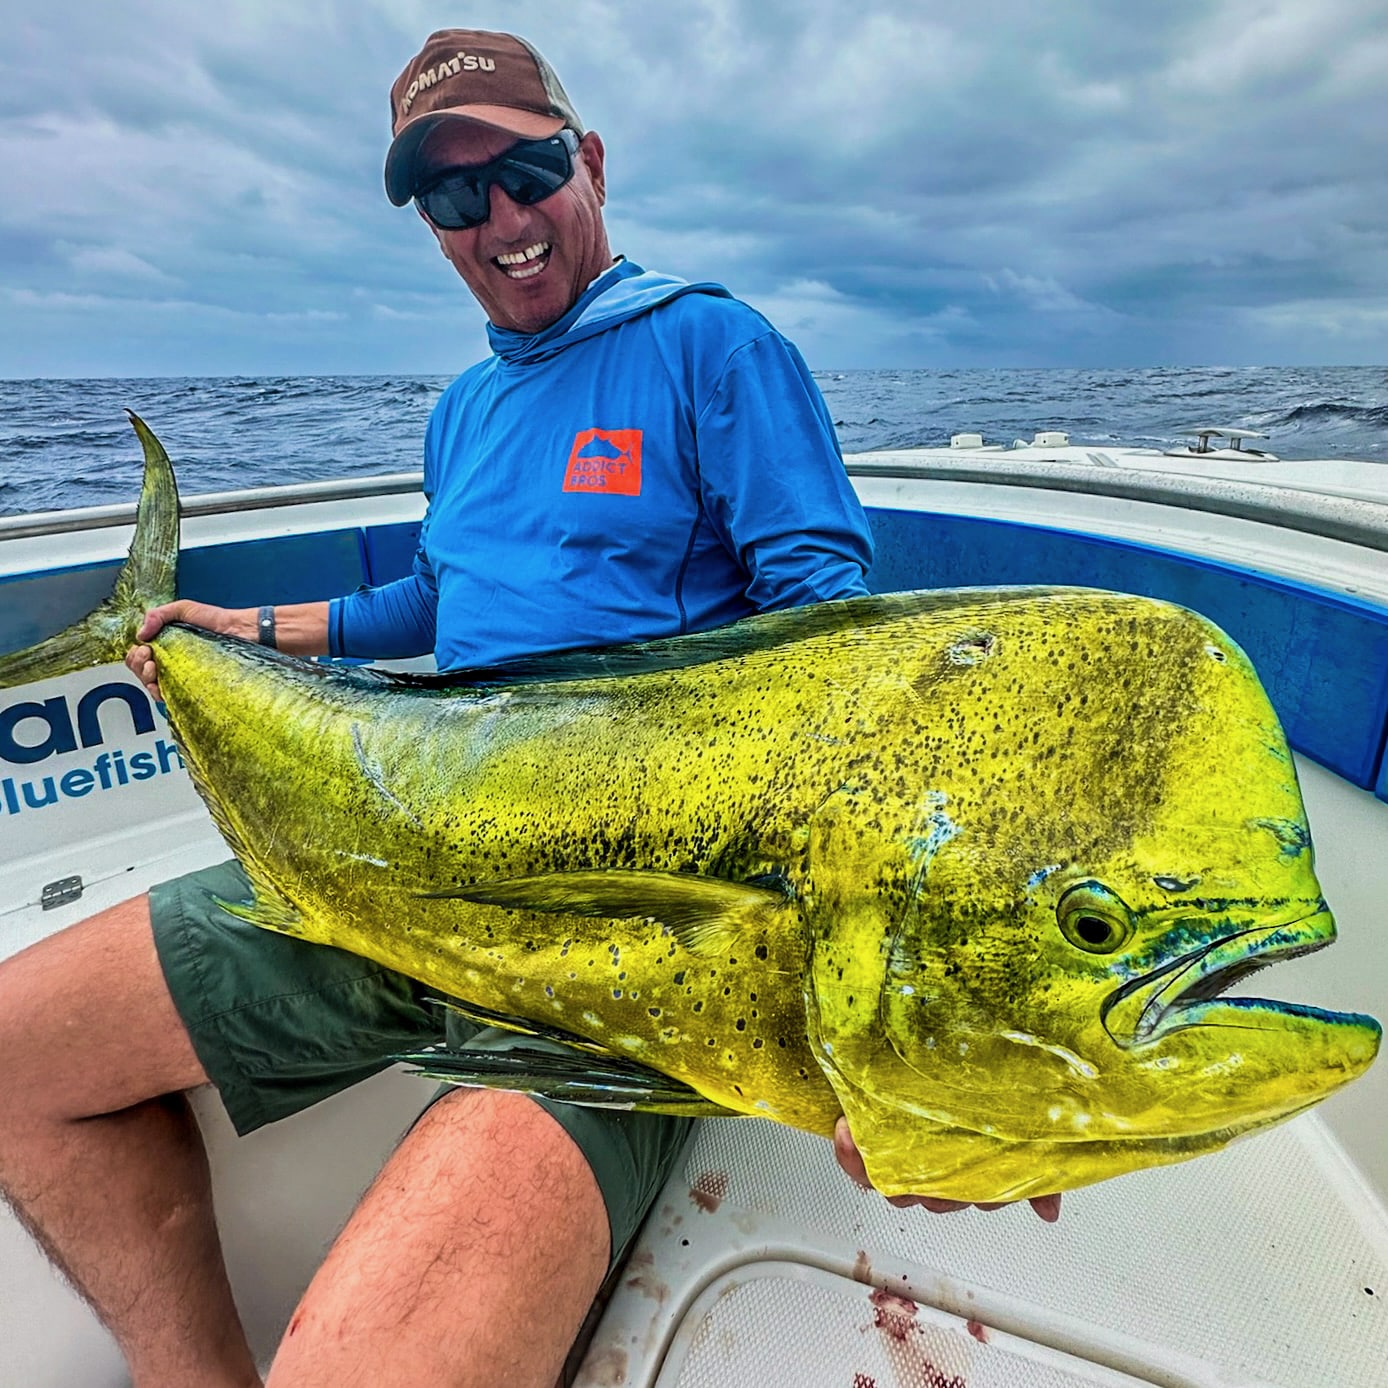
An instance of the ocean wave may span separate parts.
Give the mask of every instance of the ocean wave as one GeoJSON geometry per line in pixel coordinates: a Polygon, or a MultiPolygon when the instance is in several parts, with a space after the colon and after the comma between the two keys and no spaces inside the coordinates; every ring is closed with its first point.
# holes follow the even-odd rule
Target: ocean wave
{"type": "Polygon", "coordinates": [[[1267,420],[1268,427],[1297,427],[1310,423],[1327,423],[1346,424],[1366,428],[1388,430],[1388,405],[1359,405],[1335,401],[1305,402],[1267,420]]]}

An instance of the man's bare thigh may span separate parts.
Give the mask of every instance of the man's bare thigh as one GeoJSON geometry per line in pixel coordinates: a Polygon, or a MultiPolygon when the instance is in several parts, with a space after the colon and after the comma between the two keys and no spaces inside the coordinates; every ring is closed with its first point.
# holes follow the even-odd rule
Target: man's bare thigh
{"type": "Polygon", "coordinates": [[[0,964],[0,1091],[32,1115],[68,1120],[118,1111],[154,1097],[202,1086],[208,1081],[171,998],[154,944],[147,897],[141,896],[122,903],[43,940],[0,964]]]}

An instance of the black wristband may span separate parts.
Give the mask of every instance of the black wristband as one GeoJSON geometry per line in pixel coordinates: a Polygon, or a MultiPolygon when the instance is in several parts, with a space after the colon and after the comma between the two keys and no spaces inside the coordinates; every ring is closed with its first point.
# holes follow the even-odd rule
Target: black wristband
{"type": "Polygon", "coordinates": [[[277,650],[276,628],[274,610],[273,605],[264,605],[259,608],[257,623],[258,639],[261,644],[277,650]]]}

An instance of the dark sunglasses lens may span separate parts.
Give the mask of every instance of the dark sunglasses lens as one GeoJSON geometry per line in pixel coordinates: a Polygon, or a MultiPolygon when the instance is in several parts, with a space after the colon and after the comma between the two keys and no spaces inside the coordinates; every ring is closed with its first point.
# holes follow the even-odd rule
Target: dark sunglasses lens
{"type": "Polygon", "coordinates": [[[451,170],[429,187],[416,193],[416,201],[432,222],[445,229],[463,229],[479,225],[486,221],[489,214],[490,178],[484,179],[472,172],[451,170]]]}
{"type": "Polygon", "coordinates": [[[416,194],[415,200],[432,222],[443,229],[466,229],[483,224],[490,214],[490,190],[495,182],[515,201],[530,206],[558,191],[573,175],[571,144],[565,133],[549,139],[519,143],[490,164],[474,169],[454,169],[446,171],[434,183],[416,194]]]}
{"type": "Polygon", "coordinates": [[[530,143],[514,147],[502,161],[494,178],[512,199],[528,206],[554,193],[572,177],[573,168],[568,146],[557,137],[551,140],[530,143]]]}

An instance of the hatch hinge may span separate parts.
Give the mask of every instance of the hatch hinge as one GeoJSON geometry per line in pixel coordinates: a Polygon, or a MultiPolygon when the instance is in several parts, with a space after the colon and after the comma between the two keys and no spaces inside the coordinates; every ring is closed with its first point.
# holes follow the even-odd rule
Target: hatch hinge
{"type": "Polygon", "coordinates": [[[73,875],[46,884],[42,889],[40,901],[42,910],[49,910],[77,900],[82,896],[84,888],[83,881],[80,875],[73,875]]]}

